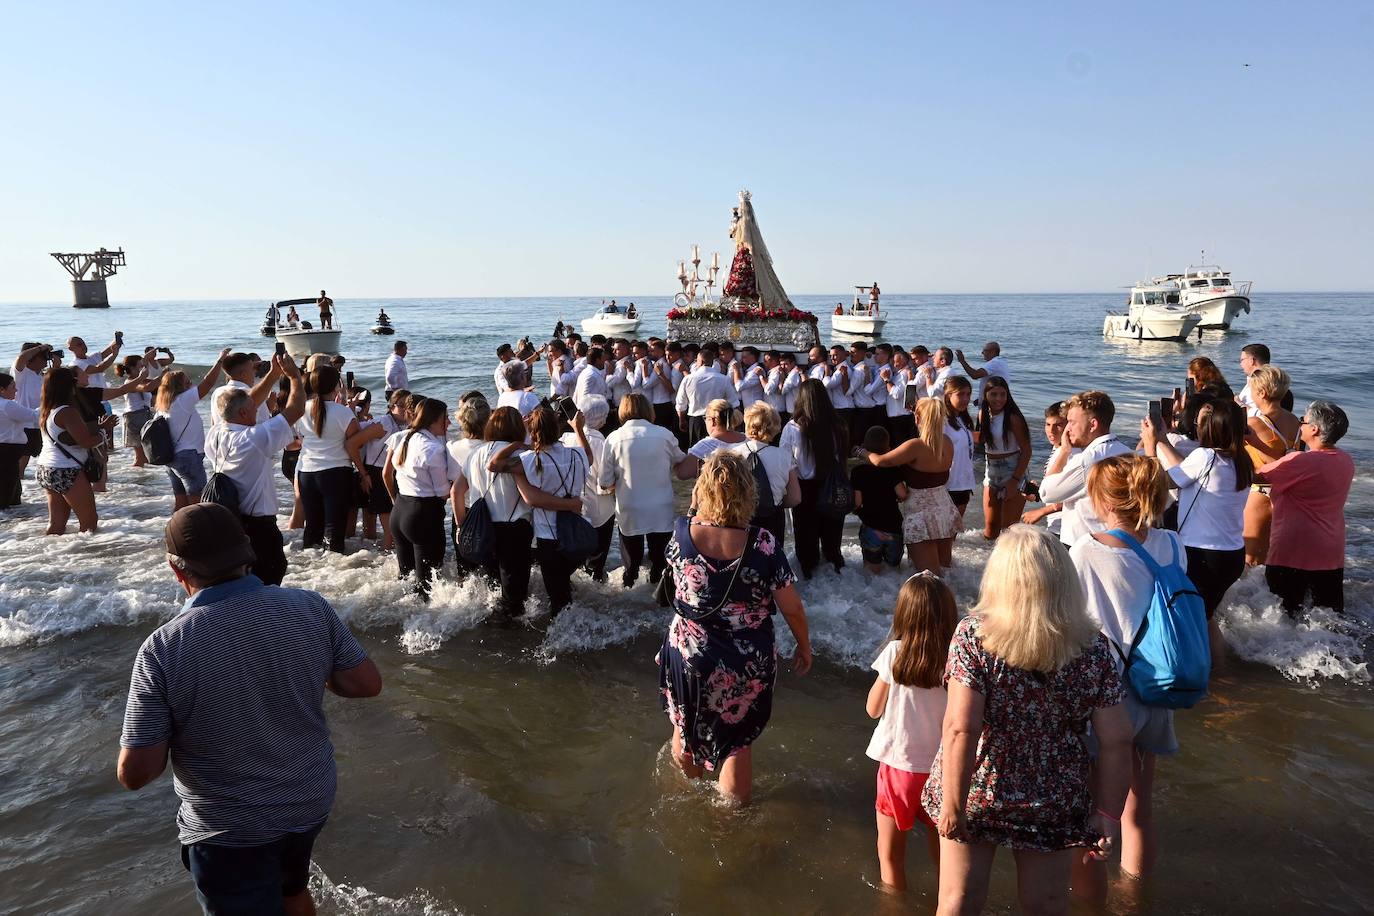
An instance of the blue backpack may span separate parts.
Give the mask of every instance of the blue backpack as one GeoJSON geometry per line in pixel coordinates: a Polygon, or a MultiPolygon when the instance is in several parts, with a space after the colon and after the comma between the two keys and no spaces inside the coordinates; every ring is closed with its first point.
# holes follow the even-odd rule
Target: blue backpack
{"type": "Polygon", "coordinates": [[[1154,588],[1150,607],[1127,652],[1116,646],[1124,662],[1127,683],[1139,701],[1148,706],[1175,709],[1190,708],[1206,695],[1211,666],[1208,627],[1203,599],[1179,563],[1177,540],[1173,540],[1173,561],[1163,567],[1130,535],[1117,528],[1107,533],[1127,544],[1154,575],[1154,588]]]}

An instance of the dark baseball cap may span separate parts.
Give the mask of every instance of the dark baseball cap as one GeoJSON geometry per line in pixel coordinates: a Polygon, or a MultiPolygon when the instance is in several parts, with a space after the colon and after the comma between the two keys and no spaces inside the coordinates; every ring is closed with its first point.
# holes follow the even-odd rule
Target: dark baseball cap
{"type": "Polygon", "coordinates": [[[217,503],[200,503],[177,510],[168,522],[165,532],[165,547],[168,554],[177,558],[179,567],[198,576],[215,576],[255,561],[256,557],[249,540],[236,513],[217,503]]]}

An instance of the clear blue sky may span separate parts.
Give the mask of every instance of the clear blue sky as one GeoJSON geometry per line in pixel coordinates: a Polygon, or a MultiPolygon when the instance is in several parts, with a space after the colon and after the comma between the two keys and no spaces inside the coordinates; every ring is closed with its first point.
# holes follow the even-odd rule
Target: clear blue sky
{"type": "Polygon", "coordinates": [[[738,188],[749,187],[781,278],[791,293],[832,292],[877,278],[887,292],[1100,291],[1185,265],[1202,249],[1262,290],[1374,289],[1374,54],[1374,3],[1177,3],[756,4],[560,3],[80,3],[7,4],[0,26],[0,301],[67,299],[66,277],[47,252],[124,245],[131,262],[111,291],[124,299],[300,296],[326,286],[336,297],[671,294],[675,264],[693,241],[728,258],[727,219],[738,188]]]}

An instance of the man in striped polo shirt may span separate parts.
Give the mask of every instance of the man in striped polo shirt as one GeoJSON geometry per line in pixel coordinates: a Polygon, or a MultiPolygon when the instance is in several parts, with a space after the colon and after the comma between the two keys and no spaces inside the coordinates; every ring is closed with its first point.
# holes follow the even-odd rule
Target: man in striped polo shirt
{"type": "Polygon", "coordinates": [[[166,527],[166,551],[174,576],[189,596],[181,613],[149,635],[135,658],[117,768],[120,783],[133,791],[161,775],[170,757],[180,806],[177,820],[183,865],[192,873],[199,901],[207,914],[314,913],[307,885],[312,846],[330,812],[336,786],[335,762],[322,703],[325,687],[342,697],[372,697],[382,690],[378,670],[323,596],[311,591],[267,586],[247,571],[255,556],[237,516],[224,506],[204,502],[177,510],[166,527]]]}

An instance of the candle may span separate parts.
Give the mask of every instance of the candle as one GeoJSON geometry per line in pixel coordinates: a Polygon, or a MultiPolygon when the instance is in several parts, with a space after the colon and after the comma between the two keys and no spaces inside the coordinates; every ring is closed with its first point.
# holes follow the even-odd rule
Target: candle
{"type": "Polygon", "coordinates": [[[683,279],[686,277],[685,262],[680,260],[678,266],[677,275],[679,279],[683,279]]]}
{"type": "Polygon", "coordinates": [[[699,245],[693,243],[692,248],[692,259],[694,263],[700,261],[699,252],[699,245]]]}
{"type": "Polygon", "coordinates": [[[718,270],[720,265],[719,260],[719,252],[713,252],[711,267],[718,270]]]}

